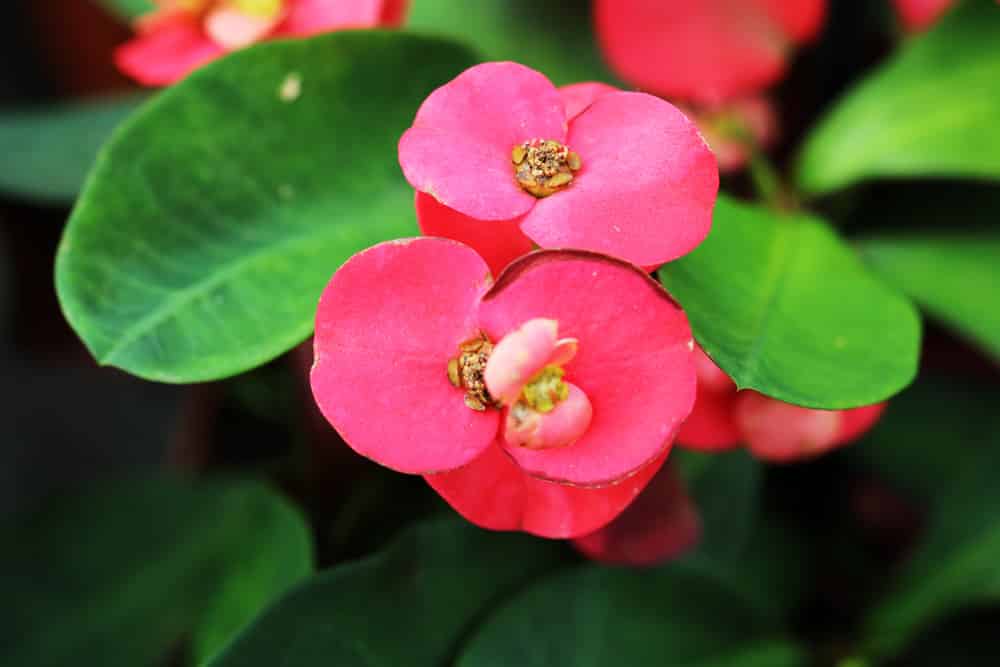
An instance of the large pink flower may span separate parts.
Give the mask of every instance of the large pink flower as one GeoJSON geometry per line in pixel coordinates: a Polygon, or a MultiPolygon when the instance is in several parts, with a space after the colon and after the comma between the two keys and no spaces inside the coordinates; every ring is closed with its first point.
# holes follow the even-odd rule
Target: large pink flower
{"type": "Polygon", "coordinates": [[[598,38],[608,63],[623,79],[643,89],[675,99],[710,105],[759,92],[782,78],[793,46],[812,40],[817,35],[825,14],[826,0],[595,0],[594,15],[598,38]]]}
{"type": "Polygon", "coordinates": [[[757,458],[778,463],[814,458],[857,439],[873,427],[886,407],[886,403],[845,410],[818,410],[792,405],[752,391],[737,391],[735,384],[699,347],[696,354],[698,393],[694,409],[678,435],[678,442],[686,447],[706,451],[723,451],[745,444],[757,458]]]}
{"type": "Polygon", "coordinates": [[[626,508],[657,470],[694,401],[695,379],[690,328],[683,312],[662,288],[636,267],[609,257],[581,251],[539,251],[510,265],[494,285],[484,260],[467,246],[445,239],[425,238],[383,243],[354,256],[334,275],[321,298],[317,315],[312,388],[322,413],[355,451],[397,471],[423,475],[463,515],[486,528],[527,531],[550,537],[569,537],[593,532],[626,508]]]}
{"type": "Polygon", "coordinates": [[[579,248],[616,256],[640,266],[656,266],[691,251],[708,235],[718,184],[716,161],[693,124],[671,104],[647,94],[618,91],[593,83],[560,92],[540,73],[512,62],[476,65],[431,94],[418,111],[413,125],[399,141],[400,163],[407,179],[417,190],[417,215],[423,231],[468,243],[490,259],[495,270],[534,243],[544,248],[579,248]]]}
{"type": "Polygon", "coordinates": [[[144,85],[161,86],[176,82],[193,70],[231,51],[266,39],[295,36],[303,37],[339,29],[400,25],[405,13],[407,0],[157,0],[158,9],[136,22],[138,36],[119,48],[115,55],[116,63],[121,70],[144,85]]]}

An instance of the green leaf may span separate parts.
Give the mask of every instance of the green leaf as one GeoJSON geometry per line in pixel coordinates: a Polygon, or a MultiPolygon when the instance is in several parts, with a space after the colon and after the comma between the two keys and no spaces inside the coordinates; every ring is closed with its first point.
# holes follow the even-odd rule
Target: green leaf
{"type": "Polygon", "coordinates": [[[103,152],[66,230],[57,258],[55,282],[64,314],[98,361],[152,380],[182,383],[227,377],[260,365],[294,346],[311,334],[317,299],[332,273],[353,253],[383,240],[415,235],[412,193],[397,164],[397,143],[426,94],[475,61],[466,49],[441,41],[396,33],[346,31],[306,40],[266,43],[233,54],[202,69],[161,94],[123,127],[103,152]]]}
{"type": "Polygon", "coordinates": [[[716,206],[712,233],[694,252],[660,269],[661,281],[685,308],[699,343],[741,388],[749,388],[784,401],[815,408],[840,409],[876,403],[889,397],[910,383],[917,369],[920,340],[920,321],[912,305],[869,273],[854,254],[824,222],[802,215],[783,217],[765,210],[720,197],[716,206]]]}
{"type": "Polygon", "coordinates": [[[477,0],[471,3],[466,0],[422,0],[411,3],[407,27],[464,41],[489,60],[512,60],[541,71],[557,85],[597,80],[614,83],[615,79],[603,62],[591,25],[589,3],[546,3],[535,0],[477,0]]]}
{"type": "Polygon", "coordinates": [[[634,666],[667,665],[674,667],[789,667],[807,664],[802,651],[782,637],[784,631],[735,590],[703,572],[678,563],[653,570],[606,569],[588,565],[551,576],[512,599],[487,620],[466,645],[457,664],[461,667],[573,665],[583,667],[613,664],[634,666]]]}
{"type": "Polygon", "coordinates": [[[67,499],[41,515],[5,530],[0,559],[0,583],[8,610],[0,632],[0,664],[11,667],[62,667],[69,664],[133,667],[152,664],[196,626],[205,611],[212,630],[203,632],[202,647],[223,643],[261,608],[311,568],[311,542],[303,519],[294,508],[257,483],[194,484],[168,479],[146,479],[117,484],[91,495],[67,499]]]}
{"type": "Polygon", "coordinates": [[[877,658],[893,656],[935,623],[964,608],[1000,601],[1000,501],[1000,490],[996,483],[996,471],[1000,462],[998,451],[1000,444],[994,436],[993,445],[959,479],[941,481],[944,488],[939,492],[923,542],[893,583],[888,594],[869,616],[865,632],[867,653],[877,658]]]}
{"type": "Polygon", "coordinates": [[[150,12],[156,8],[154,0],[97,0],[98,4],[102,5],[109,11],[126,20],[131,20],[150,12]]]}
{"type": "Polygon", "coordinates": [[[500,598],[553,567],[558,560],[559,545],[522,535],[490,533],[454,519],[430,521],[409,530],[384,552],[359,562],[344,565],[319,575],[268,610],[212,664],[217,667],[254,666],[313,667],[317,665],[445,665],[459,641],[481,613],[500,598]]]}
{"type": "Polygon", "coordinates": [[[822,194],[871,178],[937,176],[1000,179],[1000,53],[995,45],[1000,41],[1000,14],[993,0],[968,0],[925,35],[912,38],[886,63],[845,96],[814,130],[805,143],[797,171],[798,186],[809,193],[822,194]]]}
{"type": "Polygon", "coordinates": [[[8,110],[0,114],[0,153],[5,157],[0,164],[0,191],[25,198],[57,203],[70,203],[76,198],[99,150],[115,128],[138,108],[146,96],[132,96],[91,101],[35,110],[8,110]]]}
{"type": "Polygon", "coordinates": [[[945,235],[872,239],[860,244],[863,255],[880,275],[910,297],[933,316],[954,327],[965,336],[983,346],[996,358],[1000,360],[1000,282],[997,278],[997,269],[1000,265],[1000,235],[950,236],[945,235]]]}

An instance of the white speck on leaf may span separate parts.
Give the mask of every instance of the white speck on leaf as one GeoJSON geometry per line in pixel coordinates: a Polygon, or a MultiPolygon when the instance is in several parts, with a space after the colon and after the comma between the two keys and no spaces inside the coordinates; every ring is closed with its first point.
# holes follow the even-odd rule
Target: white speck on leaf
{"type": "Polygon", "coordinates": [[[280,99],[287,103],[295,102],[300,96],[302,91],[302,78],[300,74],[296,72],[291,72],[285,78],[279,88],[278,94],[280,99]]]}
{"type": "Polygon", "coordinates": [[[834,345],[836,349],[841,349],[845,348],[848,344],[848,339],[844,336],[837,336],[834,340],[834,345]]]}

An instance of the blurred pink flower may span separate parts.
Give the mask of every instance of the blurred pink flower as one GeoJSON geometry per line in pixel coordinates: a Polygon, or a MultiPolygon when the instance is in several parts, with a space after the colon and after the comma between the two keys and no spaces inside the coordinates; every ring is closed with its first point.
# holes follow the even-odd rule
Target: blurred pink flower
{"type": "Polygon", "coordinates": [[[137,36],[116,50],[115,61],[121,70],[144,85],[155,86],[169,85],[181,79],[193,70],[229,52],[267,39],[296,36],[303,37],[340,29],[398,25],[403,21],[407,0],[157,0],[158,9],[136,21],[137,36]]]}
{"type": "Polygon", "coordinates": [[[626,81],[644,90],[673,99],[711,106],[742,97],[755,95],[782,78],[794,46],[813,40],[821,28],[826,8],[826,0],[595,0],[594,15],[597,35],[605,56],[613,70],[626,81]]]}
{"type": "Polygon", "coordinates": [[[494,285],[484,260],[468,247],[446,239],[422,238],[382,243],[354,256],[334,275],[321,298],[317,314],[312,389],[322,413],[355,451],[397,471],[422,475],[461,514],[481,526],[498,530],[522,530],[548,537],[564,538],[590,533],[610,521],[634,499],[663,462],[676,433],[694,403],[695,376],[690,329],[685,314],[657,283],[636,267],[616,259],[581,251],[539,251],[510,264],[494,285]]]}
{"type": "Polygon", "coordinates": [[[678,435],[678,443],[688,448],[706,451],[723,451],[745,444],[758,459],[779,463],[814,458],[854,441],[870,430],[879,419],[887,404],[883,403],[846,410],[818,410],[793,405],[747,390],[738,392],[735,385],[699,347],[696,353],[696,366],[698,378],[698,393],[694,409],[678,435]]]}
{"type": "Polygon", "coordinates": [[[412,126],[399,141],[399,158],[405,176],[417,191],[416,210],[422,231],[468,243],[485,257],[495,271],[530,248],[533,242],[544,248],[580,248],[618,257],[640,266],[654,267],[689,252],[707,236],[718,186],[717,163],[691,121],[669,103],[647,94],[618,91],[602,84],[584,84],[559,91],[542,74],[516,63],[502,62],[476,65],[430,95],[420,108],[412,126]]]}
{"type": "Polygon", "coordinates": [[[935,23],[953,4],[954,0],[893,0],[897,14],[906,30],[915,32],[925,30],[935,23]]]}

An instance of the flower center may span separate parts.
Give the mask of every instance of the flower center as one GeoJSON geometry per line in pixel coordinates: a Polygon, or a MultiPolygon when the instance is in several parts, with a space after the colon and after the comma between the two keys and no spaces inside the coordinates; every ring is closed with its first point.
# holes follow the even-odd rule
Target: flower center
{"type": "Polygon", "coordinates": [[[523,403],[538,412],[543,413],[551,412],[557,404],[567,399],[569,395],[569,386],[562,380],[566,370],[558,366],[548,365],[524,386],[519,404],[523,403]]]}
{"type": "Polygon", "coordinates": [[[533,139],[515,146],[512,150],[512,159],[516,180],[523,189],[535,196],[541,198],[546,197],[569,185],[574,179],[573,173],[581,168],[580,156],[557,141],[551,140],[533,139]]]}
{"type": "Polygon", "coordinates": [[[485,334],[481,334],[460,344],[458,356],[449,360],[447,370],[449,380],[456,387],[465,390],[464,402],[468,408],[478,411],[485,411],[488,406],[496,407],[497,403],[490,394],[486,386],[483,375],[490,356],[494,347],[485,334]]]}

